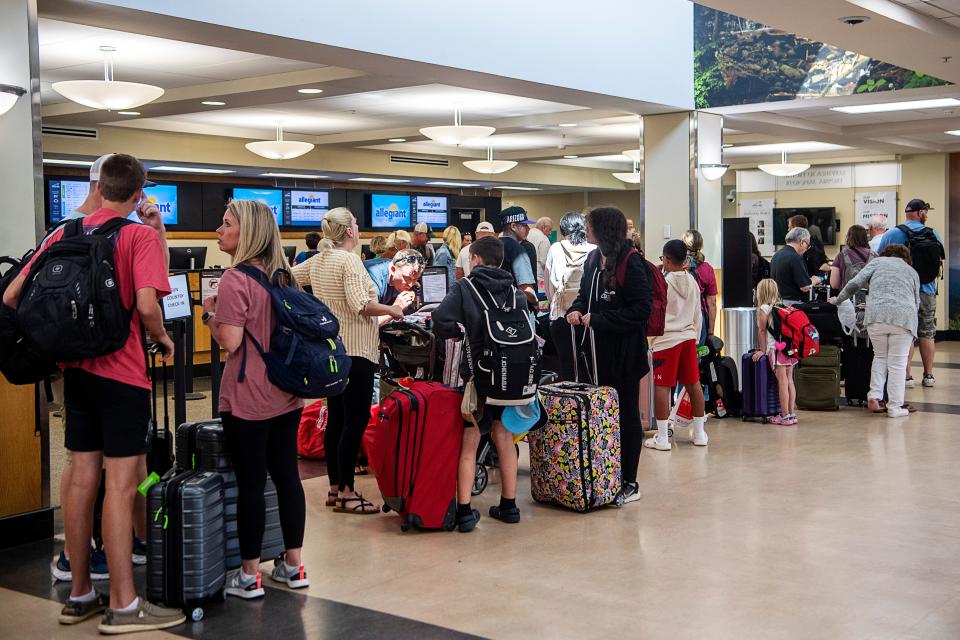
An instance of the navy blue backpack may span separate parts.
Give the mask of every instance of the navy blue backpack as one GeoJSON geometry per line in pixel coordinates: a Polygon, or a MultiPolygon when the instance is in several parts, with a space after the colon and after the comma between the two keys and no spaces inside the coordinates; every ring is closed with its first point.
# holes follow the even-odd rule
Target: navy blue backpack
{"type": "MultiPolygon", "coordinates": [[[[304,398],[322,398],[341,394],[346,386],[351,365],[351,361],[339,336],[339,323],[327,306],[314,296],[289,285],[291,274],[282,268],[274,274],[272,281],[259,269],[246,265],[237,265],[237,269],[262,285],[270,295],[274,311],[274,327],[266,351],[249,332],[245,332],[265,362],[268,378],[277,387],[293,395],[304,398]]],[[[244,341],[243,352],[238,381],[242,383],[245,379],[246,345],[244,341]]]]}

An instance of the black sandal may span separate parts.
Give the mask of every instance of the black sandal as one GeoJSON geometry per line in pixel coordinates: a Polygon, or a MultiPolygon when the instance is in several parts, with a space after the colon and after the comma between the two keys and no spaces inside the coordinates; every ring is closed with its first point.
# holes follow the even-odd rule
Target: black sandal
{"type": "Polygon", "coordinates": [[[354,476],[363,476],[368,474],[368,469],[365,465],[357,464],[355,468],[354,476]]]}
{"type": "Polygon", "coordinates": [[[354,496],[341,498],[337,498],[337,506],[333,507],[334,512],[355,514],[360,515],[372,515],[380,512],[380,508],[373,504],[358,493],[354,496]],[[348,503],[357,503],[351,507],[347,506],[348,503]]]}
{"type": "Polygon", "coordinates": [[[331,490],[327,492],[327,497],[325,501],[325,506],[332,507],[336,506],[337,500],[338,500],[339,492],[335,490],[331,490]]]}

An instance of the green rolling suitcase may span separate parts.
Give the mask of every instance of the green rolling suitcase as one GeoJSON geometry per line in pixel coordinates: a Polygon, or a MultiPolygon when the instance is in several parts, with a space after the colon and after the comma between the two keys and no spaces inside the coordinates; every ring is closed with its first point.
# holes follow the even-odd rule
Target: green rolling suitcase
{"type": "Polygon", "coordinates": [[[796,369],[795,380],[797,395],[796,404],[799,409],[810,410],[838,410],[840,406],[840,370],[841,354],[840,349],[832,345],[821,345],[820,352],[816,355],[805,358],[796,369]]]}

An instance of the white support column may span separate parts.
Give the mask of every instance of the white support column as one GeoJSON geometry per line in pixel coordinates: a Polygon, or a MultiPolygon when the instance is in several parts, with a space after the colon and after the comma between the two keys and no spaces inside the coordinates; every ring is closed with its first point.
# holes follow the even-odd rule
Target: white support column
{"type": "Polygon", "coordinates": [[[720,267],[722,254],[721,247],[722,225],[722,179],[710,180],[705,179],[699,167],[705,164],[722,164],[722,133],[723,121],[721,116],[700,111],[694,114],[696,121],[696,193],[695,228],[700,231],[704,239],[704,253],[708,262],[716,268],[720,267]]]}
{"type": "Polygon", "coordinates": [[[0,58],[0,83],[24,88],[27,92],[18,98],[11,110],[0,116],[0,143],[4,152],[0,156],[0,191],[3,195],[3,205],[0,209],[0,255],[19,256],[35,245],[43,228],[42,157],[40,145],[39,77],[36,0],[4,0],[0,5],[0,40],[3,44],[3,54],[0,58]]]}
{"type": "Polygon", "coordinates": [[[656,263],[666,240],[680,238],[690,224],[692,207],[690,166],[691,168],[691,116],[688,112],[644,116],[644,208],[643,233],[645,254],[656,263]]]}

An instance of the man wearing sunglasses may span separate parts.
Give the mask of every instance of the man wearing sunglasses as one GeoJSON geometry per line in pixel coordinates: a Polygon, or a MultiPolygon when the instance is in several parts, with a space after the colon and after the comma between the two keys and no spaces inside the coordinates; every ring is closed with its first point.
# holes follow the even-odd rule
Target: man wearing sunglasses
{"type": "Polygon", "coordinates": [[[418,281],[425,265],[422,255],[414,249],[405,249],[397,252],[391,260],[376,262],[367,266],[368,273],[377,287],[379,301],[383,304],[391,305],[396,304],[404,309],[413,304],[415,297],[414,289],[418,286],[418,281]]]}

